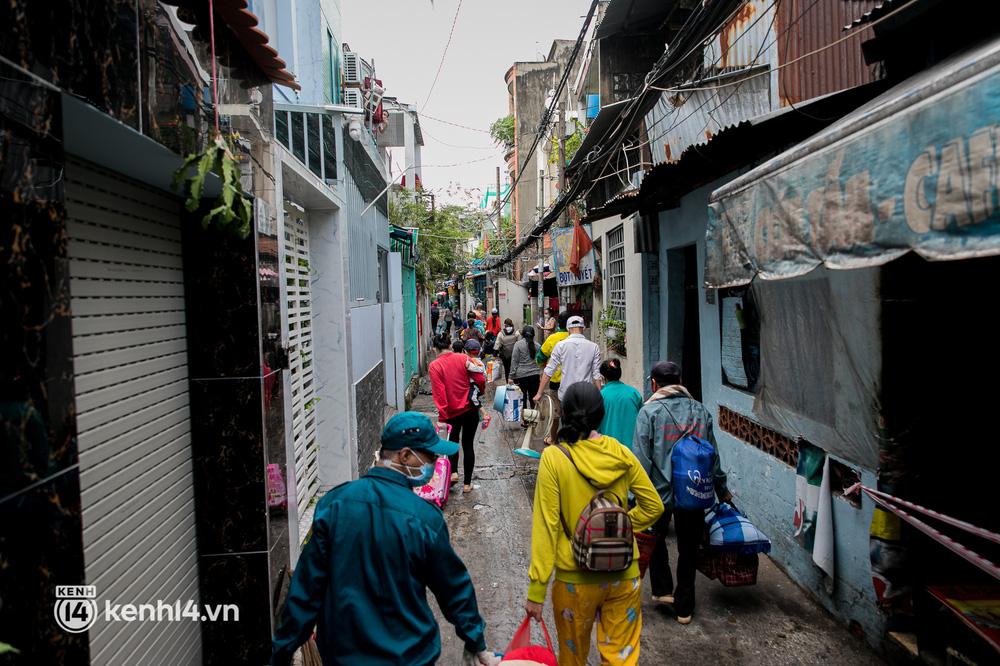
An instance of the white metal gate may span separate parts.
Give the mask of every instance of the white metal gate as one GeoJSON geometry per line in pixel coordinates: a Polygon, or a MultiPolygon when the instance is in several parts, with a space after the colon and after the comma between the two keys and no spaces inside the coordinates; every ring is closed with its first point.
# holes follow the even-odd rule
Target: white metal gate
{"type": "MultiPolygon", "coordinates": [[[[70,163],[66,172],[74,368],[81,485],[83,534],[86,582],[96,586],[101,609],[105,599],[113,603],[199,602],[194,494],[192,472],[184,298],[179,201],[113,173],[79,163],[70,163]]],[[[201,664],[201,636],[198,622],[104,622],[101,612],[89,633],[91,661],[96,664],[201,664]]]]}
{"type": "Polygon", "coordinates": [[[318,450],[316,419],[316,402],[313,363],[309,236],[308,222],[303,214],[293,208],[286,206],[284,234],[285,242],[283,267],[287,296],[290,383],[298,515],[302,517],[308,505],[319,489],[318,450]]]}

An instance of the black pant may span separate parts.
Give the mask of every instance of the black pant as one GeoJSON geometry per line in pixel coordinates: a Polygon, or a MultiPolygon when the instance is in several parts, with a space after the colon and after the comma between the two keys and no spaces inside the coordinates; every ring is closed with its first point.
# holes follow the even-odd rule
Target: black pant
{"type": "Polygon", "coordinates": [[[439,319],[439,314],[431,314],[432,331],[436,336],[437,327],[439,319]]]}
{"type": "Polygon", "coordinates": [[[515,384],[519,387],[524,397],[525,408],[534,409],[535,405],[533,398],[539,387],[540,381],[540,375],[532,375],[534,376],[521,377],[514,380],[515,384]]]}
{"type": "Polygon", "coordinates": [[[510,372],[512,357],[501,354],[500,357],[503,366],[504,374],[504,381],[508,380],[510,372]]]}
{"type": "MultiPolygon", "coordinates": [[[[453,443],[461,441],[464,458],[464,485],[471,485],[472,478],[475,465],[475,456],[474,445],[476,433],[479,425],[479,413],[478,409],[473,408],[461,414],[445,421],[453,427],[449,438],[453,443]]],[[[449,457],[453,472],[457,472],[459,453],[449,457]]]]}
{"type": "Polygon", "coordinates": [[[657,542],[649,566],[652,590],[654,596],[674,595],[674,609],[679,617],[692,616],[695,604],[695,584],[697,549],[703,537],[705,527],[703,510],[686,510],[674,509],[665,512],[654,526],[657,542]],[[677,573],[677,584],[675,588],[670,568],[668,549],[665,538],[673,514],[675,521],[675,528],[678,552],[677,573]]]}

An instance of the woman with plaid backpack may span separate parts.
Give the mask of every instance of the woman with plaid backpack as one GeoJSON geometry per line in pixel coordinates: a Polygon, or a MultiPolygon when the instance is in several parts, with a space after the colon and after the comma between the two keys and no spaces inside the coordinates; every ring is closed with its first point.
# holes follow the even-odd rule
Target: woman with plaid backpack
{"type": "Polygon", "coordinates": [[[649,528],[665,510],[659,496],[634,454],[613,438],[596,432],[605,414],[601,392],[589,382],[572,384],[564,394],[559,444],[546,448],[541,457],[533,506],[532,552],[526,612],[540,620],[549,580],[553,575],[552,600],[558,637],[560,666],[581,666],[587,663],[592,627],[596,619],[598,644],[602,664],[637,665],[642,621],[637,548],[632,533],[649,528]],[[628,492],[635,496],[636,506],[628,510],[628,492]]]}

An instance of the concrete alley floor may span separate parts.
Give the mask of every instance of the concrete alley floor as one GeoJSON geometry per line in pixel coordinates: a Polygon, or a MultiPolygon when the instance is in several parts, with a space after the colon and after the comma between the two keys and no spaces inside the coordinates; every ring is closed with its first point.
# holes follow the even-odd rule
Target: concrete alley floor
{"type": "MultiPolygon", "coordinates": [[[[856,638],[811,600],[766,557],[762,556],[757,586],[729,589],[698,574],[696,615],[691,625],[680,626],[669,611],[653,608],[648,582],[644,581],[643,627],[640,663],[645,664],[874,664],[884,663],[860,639],[856,638]]],[[[479,607],[487,623],[487,642],[490,650],[502,651],[523,618],[531,540],[531,509],[537,463],[511,454],[512,449],[519,446],[524,432],[517,424],[506,424],[495,417],[488,430],[478,436],[473,492],[463,496],[460,485],[455,485],[445,511],[453,545],[469,569],[476,588],[479,607]]],[[[442,666],[461,664],[462,645],[453,628],[438,612],[442,638],[442,666]]],[[[436,412],[430,395],[419,394],[411,408],[436,418],[436,412]]],[[[557,641],[550,602],[546,600],[546,619],[553,641],[557,641]]],[[[601,663],[592,645],[589,664],[601,663]]],[[[671,542],[671,562],[676,562],[676,550],[671,542]]]]}

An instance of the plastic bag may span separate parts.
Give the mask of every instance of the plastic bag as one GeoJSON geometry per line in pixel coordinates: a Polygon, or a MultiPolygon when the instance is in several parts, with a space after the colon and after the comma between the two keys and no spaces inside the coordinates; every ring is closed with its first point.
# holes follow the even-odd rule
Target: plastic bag
{"type": "Polygon", "coordinates": [[[744,555],[749,555],[759,553],[769,553],[771,549],[771,543],[768,537],[749,521],[748,517],[730,503],[719,503],[706,513],[705,520],[709,536],[708,545],[714,549],[733,552],[744,555]]]}
{"type": "Polygon", "coordinates": [[[512,638],[505,651],[501,664],[514,663],[525,666],[529,664],[536,664],[548,666],[558,666],[557,660],[548,630],[543,620],[540,622],[547,646],[532,645],[531,640],[531,616],[526,616],[512,638]]]}
{"type": "Polygon", "coordinates": [[[656,535],[646,532],[635,532],[634,536],[638,546],[639,554],[639,563],[640,579],[644,577],[657,543],[660,537],[656,535]]]}

